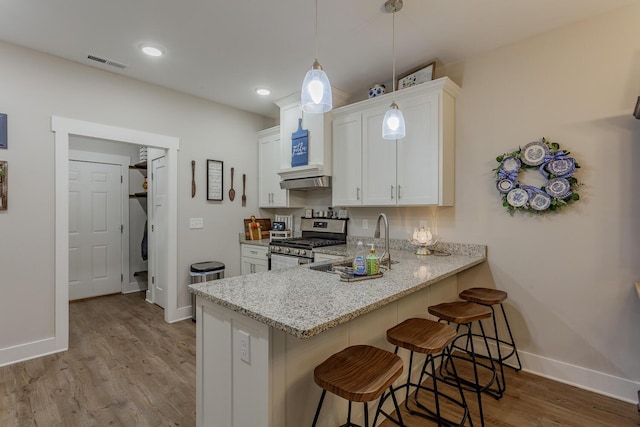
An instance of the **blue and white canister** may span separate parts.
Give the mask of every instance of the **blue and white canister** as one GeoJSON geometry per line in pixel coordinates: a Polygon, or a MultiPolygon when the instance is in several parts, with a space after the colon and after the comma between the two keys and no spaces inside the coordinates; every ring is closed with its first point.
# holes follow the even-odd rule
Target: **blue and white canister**
{"type": "Polygon", "coordinates": [[[369,89],[368,94],[368,98],[373,98],[384,94],[386,89],[385,85],[381,84],[375,84],[369,89]]]}

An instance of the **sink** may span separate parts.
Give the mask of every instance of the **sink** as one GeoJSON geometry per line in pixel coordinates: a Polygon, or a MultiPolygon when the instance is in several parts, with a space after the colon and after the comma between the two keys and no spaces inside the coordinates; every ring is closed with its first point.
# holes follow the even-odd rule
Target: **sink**
{"type": "Polygon", "coordinates": [[[352,261],[341,261],[339,262],[327,262],[315,265],[308,267],[312,270],[330,273],[337,273],[337,270],[343,269],[352,268],[352,261]]]}
{"type": "MultiPolygon", "coordinates": [[[[332,262],[325,262],[320,264],[314,265],[309,267],[310,270],[337,274],[341,271],[347,273],[350,268],[353,273],[352,266],[353,260],[348,261],[332,262]]],[[[392,265],[400,263],[397,261],[392,259],[391,262],[392,265]]],[[[387,268],[382,264],[379,266],[384,269],[387,268]]]]}

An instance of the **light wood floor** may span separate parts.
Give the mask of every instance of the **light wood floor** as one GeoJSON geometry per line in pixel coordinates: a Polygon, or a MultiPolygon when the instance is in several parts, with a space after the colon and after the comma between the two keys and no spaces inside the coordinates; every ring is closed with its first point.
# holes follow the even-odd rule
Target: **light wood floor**
{"type": "MultiPolygon", "coordinates": [[[[168,325],[164,322],[162,309],[144,301],[144,294],[116,295],[70,303],[70,351],[0,368],[0,427],[27,426],[61,427],[92,426],[195,426],[195,326],[190,320],[168,325]]],[[[489,397],[483,398],[486,426],[560,426],[595,427],[640,426],[640,415],[635,406],[523,372],[516,373],[509,369],[507,373],[507,392],[499,402],[489,397]]],[[[405,423],[410,427],[432,426],[436,423],[405,415],[405,423]]],[[[467,393],[475,426],[479,426],[475,395],[467,393]]],[[[394,425],[387,421],[382,426],[389,427],[394,425]]]]}
{"type": "Polygon", "coordinates": [[[144,293],[115,295],[70,303],[70,351],[0,368],[0,427],[18,426],[72,427],[79,426],[195,426],[195,327],[191,319],[170,325],[164,322],[162,308],[144,301],[144,293]]]}
{"type": "MultiPolygon", "coordinates": [[[[615,427],[640,426],[640,415],[635,404],[627,403],[545,378],[529,373],[506,368],[505,372],[507,387],[506,391],[499,401],[483,392],[482,398],[485,426],[497,427],[548,426],[575,427],[615,427]]],[[[405,425],[413,427],[437,426],[436,422],[408,414],[402,404],[401,411],[405,425]]],[[[481,426],[476,393],[464,392],[471,415],[475,427],[481,426]]],[[[460,376],[471,380],[473,376],[471,365],[464,362],[456,362],[460,376]]],[[[452,416],[461,412],[454,408],[444,400],[444,411],[453,420],[461,418],[452,416]]],[[[425,393],[420,395],[420,399],[429,409],[435,409],[430,399],[432,395],[425,393]]],[[[448,386],[442,387],[439,383],[438,388],[457,398],[459,397],[457,390],[448,386]]],[[[380,426],[391,427],[396,425],[387,420],[380,426]]],[[[411,397],[409,408],[417,409],[411,397]]],[[[424,384],[432,385],[429,380],[424,384]]],[[[466,426],[470,425],[467,420],[466,426]]]]}

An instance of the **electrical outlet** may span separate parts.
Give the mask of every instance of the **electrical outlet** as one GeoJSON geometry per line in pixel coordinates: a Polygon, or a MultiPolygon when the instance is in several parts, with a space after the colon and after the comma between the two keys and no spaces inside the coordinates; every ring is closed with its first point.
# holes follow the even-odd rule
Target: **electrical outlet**
{"type": "Polygon", "coordinates": [[[203,218],[190,218],[190,222],[189,223],[190,229],[203,229],[204,227],[204,223],[203,218]]]}
{"type": "Polygon", "coordinates": [[[240,354],[240,359],[246,363],[250,364],[250,335],[243,331],[238,331],[239,340],[240,354]]]}
{"type": "Polygon", "coordinates": [[[364,229],[368,229],[368,221],[367,219],[363,219],[362,222],[362,228],[364,229]]]}
{"type": "Polygon", "coordinates": [[[427,226],[427,221],[423,220],[419,221],[419,227],[422,227],[426,228],[427,226]]]}

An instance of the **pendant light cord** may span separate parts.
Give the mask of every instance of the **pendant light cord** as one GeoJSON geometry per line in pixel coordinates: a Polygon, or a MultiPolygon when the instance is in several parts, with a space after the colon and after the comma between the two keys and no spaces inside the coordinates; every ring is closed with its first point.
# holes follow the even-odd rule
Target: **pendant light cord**
{"type": "Polygon", "coordinates": [[[318,54],[318,0],[315,0],[315,59],[317,62],[318,54]]]}
{"type": "Polygon", "coordinates": [[[393,78],[392,85],[392,92],[395,92],[396,81],[395,76],[395,16],[396,10],[394,10],[392,20],[392,80],[393,78]]]}

